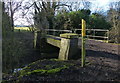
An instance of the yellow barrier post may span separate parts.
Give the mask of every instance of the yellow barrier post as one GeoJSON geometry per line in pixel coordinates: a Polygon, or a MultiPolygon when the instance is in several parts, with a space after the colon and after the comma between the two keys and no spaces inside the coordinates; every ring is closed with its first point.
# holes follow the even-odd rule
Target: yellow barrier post
{"type": "Polygon", "coordinates": [[[85,48],[85,42],[86,30],[86,23],[84,19],[82,19],[82,33],[81,31],[82,35],[82,49],[81,47],[82,51],[81,64],[82,67],[84,67],[85,63],[85,57],[86,53],[85,48]]]}

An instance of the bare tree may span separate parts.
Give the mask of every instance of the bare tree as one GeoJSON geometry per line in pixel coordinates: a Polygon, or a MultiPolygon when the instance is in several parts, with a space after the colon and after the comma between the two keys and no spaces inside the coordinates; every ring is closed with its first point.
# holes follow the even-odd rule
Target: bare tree
{"type": "Polygon", "coordinates": [[[108,13],[108,20],[111,22],[112,26],[110,33],[111,35],[110,36],[111,40],[112,40],[117,43],[120,43],[120,5],[119,7],[120,1],[118,2],[111,2],[110,5],[110,9],[108,13]]]}
{"type": "Polygon", "coordinates": [[[21,6],[23,2],[24,1],[16,2],[12,0],[8,0],[10,1],[5,2],[5,5],[6,9],[5,9],[7,13],[8,11],[8,13],[11,18],[11,26],[12,24],[11,30],[14,31],[14,15],[17,11],[21,9],[21,6]]]}
{"type": "Polygon", "coordinates": [[[81,3],[83,4],[83,8],[86,9],[90,9],[91,5],[91,2],[88,0],[82,0],[81,3]]]}
{"type": "Polygon", "coordinates": [[[39,27],[40,29],[49,28],[55,28],[53,27],[54,23],[54,18],[56,9],[59,9],[61,5],[62,6],[70,6],[65,4],[65,3],[58,2],[54,2],[54,0],[49,1],[51,2],[46,2],[42,0],[40,1],[42,2],[36,2],[34,3],[35,11],[35,20],[34,18],[36,27],[39,27]]]}

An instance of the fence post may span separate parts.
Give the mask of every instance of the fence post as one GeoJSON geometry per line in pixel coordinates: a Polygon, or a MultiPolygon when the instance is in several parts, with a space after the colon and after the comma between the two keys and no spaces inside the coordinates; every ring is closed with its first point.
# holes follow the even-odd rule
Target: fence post
{"type": "Polygon", "coordinates": [[[109,43],[109,29],[107,32],[107,43],[109,43]]]}
{"type": "Polygon", "coordinates": [[[93,30],[94,32],[93,33],[93,37],[94,35],[93,39],[95,39],[95,30],[93,30]]]}
{"type": "Polygon", "coordinates": [[[85,41],[86,29],[86,23],[84,19],[82,19],[82,49],[81,47],[82,51],[81,64],[82,67],[84,67],[85,63],[85,57],[86,53],[85,48],[85,41]]]}
{"type": "Polygon", "coordinates": [[[37,31],[34,31],[34,46],[32,47],[36,48],[36,43],[37,45],[36,41],[37,43],[37,31]]]}

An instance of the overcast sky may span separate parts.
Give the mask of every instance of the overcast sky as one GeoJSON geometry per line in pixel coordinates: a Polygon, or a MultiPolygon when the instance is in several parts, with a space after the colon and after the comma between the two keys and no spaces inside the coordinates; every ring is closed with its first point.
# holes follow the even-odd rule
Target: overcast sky
{"type": "MultiPolygon", "coordinates": [[[[102,11],[107,11],[109,9],[109,4],[112,1],[112,2],[120,1],[120,0],[86,0],[86,1],[89,1],[92,2],[92,5],[91,5],[91,10],[93,12],[97,10],[97,11],[101,11],[102,10],[102,11]]],[[[19,14],[20,12],[18,12],[15,14],[15,18],[17,16],[19,19],[16,20],[14,23],[15,23],[15,25],[29,25],[30,23],[26,21],[26,19],[21,18],[20,14],[19,14]]],[[[80,0],[63,0],[63,1],[70,1],[70,2],[80,1],[80,0]]],[[[26,0],[26,1],[30,1],[30,0],[26,0]]],[[[39,0],[35,0],[35,1],[39,1],[39,0]]],[[[17,1],[20,1],[20,0],[17,0],[17,1]]],[[[15,2],[16,0],[14,0],[15,2]]],[[[31,1],[32,1],[32,0],[31,1]]],[[[49,1],[49,0],[48,0],[49,1]]],[[[32,16],[31,17],[32,17],[32,16]]]]}

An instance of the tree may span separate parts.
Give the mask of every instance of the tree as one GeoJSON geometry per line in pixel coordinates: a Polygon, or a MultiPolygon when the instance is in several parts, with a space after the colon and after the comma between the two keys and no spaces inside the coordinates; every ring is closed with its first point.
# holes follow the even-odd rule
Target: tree
{"type": "Polygon", "coordinates": [[[81,28],[81,19],[85,19],[88,23],[89,16],[91,11],[89,10],[82,9],[82,10],[68,12],[64,11],[63,13],[60,13],[55,16],[55,25],[56,23],[55,28],[60,29],[70,29],[68,30],[72,29],[71,30],[78,28],[81,28]]]}
{"type": "Polygon", "coordinates": [[[91,5],[91,2],[88,0],[83,0],[81,1],[83,5],[83,9],[87,9],[86,10],[90,9],[91,5]]]}
{"type": "Polygon", "coordinates": [[[111,40],[116,43],[120,43],[120,27],[119,29],[120,25],[120,17],[119,19],[120,13],[120,5],[119,7],[120,1],[118,2],[111,2],[110,5],[110,10],[108,12],[108,20],[112,25],[112,27],[110,31],[110,40],[111,40]]]}
{"type": "Polygon", "coordinates": [[[3,1],[2,7],[3,5],[2,10],[2,34],[3,38],[7,36],[7,34],[10,35],[7,33],[11,33],[11,28],[8,28],[12,26],[11,23],[11,17],[7,14],[9,13],[5,12],[5,3],[3,1]],[[3,18],[4,18],[4,19],[3,20],[3,18]]]}
{"type": "Polygon", "coordinates": [[[11,18],[10,21],[11,19],[11,23],[12,27],[11,25],[11,30],[14,31],[14,18],[15,20],[14,14],[20,9],[23,2],[24,1],[16,2],[12,0],[8,0],[10,1],[4,2],[5,4],[5,11],[7,11],[7,12],[11,18]]]}
{"type": "Polygon", "coordinates": [[[90,15],[89,20],[89,26],[90,24],[89,28],[96,29],[110,29],[111,26],[110,23],[109,23],[106,21],[104,16],[97,13],[94,13],[90,15]]]}
{"type": "Polygon", "coordinates": [[[2,10],[3,10],[2,13],[2,66],[3,64],[2,69],[3,71],[1,72],[7,73],[11,73],[14,69],[16,65],[19,65],[20,59],[20,57],[24,54],[24,50],[23,49],[25,48],[21,47],[25,45],[20,45],[20,44],[19,40],[14,38],[15,35],[12,33],[14,33],[12,29],[9,27],[13,27],[12,26],[11,18],[8,12],[10,11],[6,10],[6,5],[3,1],[2,7],[3,5],[2,10]]]}
{"type": "Polygon", "coordinates": [[[2,59],[3,57],[2,62],[3,66],[2,69],[3,67],[3,72],[4,72],[8,69],[6,68],[10,68],[7,66],[9,66],[7,62],[9,60],[10,62],[11,58],[9,57],[11,57],[10,53],[11,45],[8,45],[13,43],[7,39],[11,39],[11,29],[8,27],[11,27],[11,23],[10,20],[11,22],[10,17],[6,11],[5,13],[5,5],[3,1],[2,6],[2,42],[3,40],[2,45],[2,59]],[[9,52],[8,53],[8,51],[9,51],[9,52]]]}
{"type": "Polygon", "coordinates": [[[35,22],[34,22],[37,28],[38,26],[42,31],[45,27],[46,28],[52,29],[56,27],[54,27],[55,22],[54,24],[55,20],[55,19],[54,16],[55,18],[55,13],[59,11],[55,11],[58,10],[61,6],[64,7],[62,6],[67,6],[69,8],[71,7],[65,3],[61,2],[54,2],[54,0],[49,1],[51,2],[46,2],[42,0],[41,2],[35,2],[34,6],[35,4],[35,14],[34,18],[35,22]]]}
{"type": "Polygon", "coordinates": [[[69,5],[68,8],[69,6],[69,11],[77,11],[82,9],[86,9],[87,10],[91,8],[91,2],[88,0],[79,0],[77,1],[73,2],[75,1],[71,2],[69,2],[69,1],[64,4],[69,5]]]}
{"type": "MultiPolygon", "coordinates": [[[[2,26],[0,29],[0,73],[1,71],[0,78],[0,82],[2,82],[2,47],[1,49],[2,45],[2,32],[1,34],[2,30],[2,26]]],[[[2,2],[0,0],[0,27],[2,24],[2,2]]]]}

